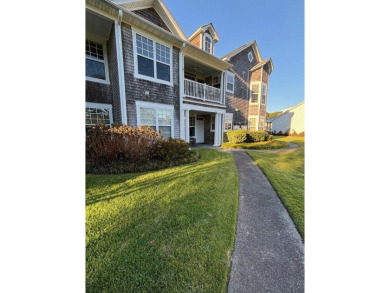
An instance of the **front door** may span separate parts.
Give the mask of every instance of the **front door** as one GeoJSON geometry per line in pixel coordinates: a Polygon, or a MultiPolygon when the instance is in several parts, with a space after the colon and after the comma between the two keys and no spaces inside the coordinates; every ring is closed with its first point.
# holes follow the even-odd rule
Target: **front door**
{"type": "Polygon", "coordinates": [[[195,122],[195,131],[196,143],[204,143],[204,118],[200,116],[197,116],[195,122]]]}

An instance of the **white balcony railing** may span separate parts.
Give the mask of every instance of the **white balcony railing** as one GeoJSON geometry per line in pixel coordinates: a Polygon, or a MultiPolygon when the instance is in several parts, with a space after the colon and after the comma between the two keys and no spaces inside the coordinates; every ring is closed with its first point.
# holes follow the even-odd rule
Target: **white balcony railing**
{"type": "Polygon", "coordinates": [[[220,103],[222,104],[221,90],[217,88],[193,81],[192,80],[184,79],[184,95],[191,98],[200,99],[204,101],[210,101],[220,103]]]}

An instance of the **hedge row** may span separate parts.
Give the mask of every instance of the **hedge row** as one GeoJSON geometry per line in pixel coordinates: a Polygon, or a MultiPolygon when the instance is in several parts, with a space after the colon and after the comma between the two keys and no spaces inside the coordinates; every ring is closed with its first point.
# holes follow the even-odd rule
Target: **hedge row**
{"type": "Polygon", "coordinates": [[[179,139],[164,139],[160,133],[148,127],[135,128],[123,125],[110,127],[102,125],[87,127],[86,132],[86,169],[87,173],[103,174],[116,174],[134,172],[140,172],[160,169],[196,161],[198,157],[191,151],[187,142],[179,139]]]}
{"type": "Polygon", "coordinates": [[[246,143],[244,142],[250,143],[257,142],[268,141],[272,140],[273,135],[269,135],[266,131],[257,131],[237,130],[231,130],[227,132],[228,141],[235,144],[242,143],[246,143]]]}

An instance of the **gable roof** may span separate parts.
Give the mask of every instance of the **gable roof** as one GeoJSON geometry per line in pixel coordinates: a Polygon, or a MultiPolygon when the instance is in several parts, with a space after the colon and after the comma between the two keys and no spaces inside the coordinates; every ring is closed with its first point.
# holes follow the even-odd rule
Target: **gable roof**
{"type": "Polygon", "coordinates": [[[211,23],[203,25],[196,30],[188,39],[190,41],[198,35],[199,33],[204,32],[208,29],[212,36],[215,41],[215,43],[219,41],[220,39],[220,38],[216,30],[215,29],[214,25],[211,23]]]}
{"type": "Polygon", "coordinates": [[[269,64],[270,68],[270,73],[272,72],[274,67],[273,68],[273,63],[271,58],[268,58],[258,63],[250,69],[250,71],[254,71],[262,67],[267,64],[269,64]]]}
{"type": "Polygon", "coordinates": [[[282,112],[282,113],[278,115],[271,118],[266,119],[266,122],[271,122],[287,113],[289,113],[289,111],[303,104],[304,104],[305,101],[303,101],[291,107],[281,110],[282,112]]]}
{"type": "Polygon", "coordinates": [[[229,53],[222,57],[221,58],[221,59],[225,59],[230,60],[230,59],[244,50],[252,46],[252,48],[256,56],[258,61],[262,61],[262,58],[256,42],[256,40],[254,40],[250,42],[229,53]]]}
{"type": "Polygon", "coordinates": [[[154,8],[155,10],[170,30],[170,31],[184,40],[188,40],[185,34],[166,6],[162,0],[112,0],[110,1],[130,11],[132,11],[150,8],[154,8]]]}

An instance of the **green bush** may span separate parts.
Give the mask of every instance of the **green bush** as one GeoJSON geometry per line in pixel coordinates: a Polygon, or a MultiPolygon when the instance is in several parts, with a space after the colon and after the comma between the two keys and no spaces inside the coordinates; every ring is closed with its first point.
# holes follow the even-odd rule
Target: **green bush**
{"type": "Polygon", "coordinates": [[[247,143],[262,142],[272,140],[272,134],[271,136],[265,131],[256,131],[236,130],[231,130],[227,132],[227,135],[229,143],[235,143],[233,144],[242,143],[247,143]]]}
{"type": "Polygon", "coordinates": [[[247,131],[247,138],[246,142],[258,142],[267,141],[268,139],[268,133],[265,131],[247,131]]]}
{"type": "Polygon", "coordinates": [[[234,143],[242,143],[246,141],[247,137],[247,131],[245,130],[230,130],[226,132],[228,139],[229,142],[234,143]]]}
{"type": "Polygon", "coordinates": [[[182,140],[178,139],[173,139],[171,138],[167,140],[162,140],[158,141],[155,145],[155,153],[154,158],[158,160],[167,161],[165,162],[178,160],[186,158],[189,156],[190,152],[188,143],[182,140]]]}

